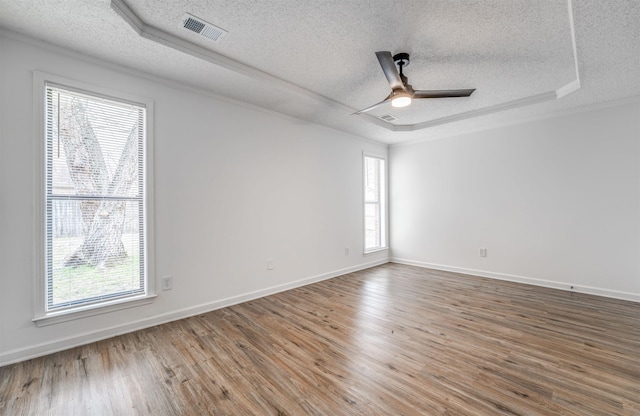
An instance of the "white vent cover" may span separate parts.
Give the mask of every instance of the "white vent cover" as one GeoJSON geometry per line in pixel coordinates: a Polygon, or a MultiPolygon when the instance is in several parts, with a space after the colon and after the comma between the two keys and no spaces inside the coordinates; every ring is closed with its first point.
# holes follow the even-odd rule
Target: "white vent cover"
{"type": "Polygon", "coordinates": [[[385,115],[379,117],[379,118],[385,121],[389,122],[398,120],[399,119],[391,114],[387,114],[385,115]]]}
{"type": "Polygon", "coordinates": [[[184,28],[199,34],[203,36],[216,42],[220,41],[228,32],[223,29],[213,25],[201,19],[187,13],[183,16],[182,23],[184,28]]]}

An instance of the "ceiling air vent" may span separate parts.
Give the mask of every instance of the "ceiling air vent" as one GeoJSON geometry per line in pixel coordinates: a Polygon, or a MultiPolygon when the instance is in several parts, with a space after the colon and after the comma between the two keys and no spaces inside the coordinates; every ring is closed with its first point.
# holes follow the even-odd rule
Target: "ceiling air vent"
{"type": "Polygon", "coordinates": [[[203,36],[216,42],[220,41],[228,32],[201,19],[187,13],[183,16],[182,23],[184,28],[199,34],[203,36]]]}
{"type": "Polygon", "coordinates": [[[399,119],[391,114],[387,114],[385,115],[379,117],[379,118],[387,122],[390,122],[398,120],[399,119]]]}

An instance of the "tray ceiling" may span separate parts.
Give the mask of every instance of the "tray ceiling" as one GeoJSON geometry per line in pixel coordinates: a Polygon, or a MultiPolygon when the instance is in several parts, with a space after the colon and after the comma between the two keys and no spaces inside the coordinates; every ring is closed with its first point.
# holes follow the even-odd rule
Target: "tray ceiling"
{"type": "Polygon", "coordinates": [[[177,0],[158,2],[143,0],[109,0],[24,1],[0,0],[0,25],[6,29],[203,90],[232,99],[390,144],[439,135],[479,123],[550,113],[579,106],[640,95],[640,46],[638,24],[640,8],[635,1],[600,2],[591,0],[572,3],[565,0],[492,0],[480,2],[456,1],[394,1],[274,0],[267,2],[243,0],[177,0]],[[415,89],[477,88],[471,97],[415,101],[411,106],[400,109],[385,105],[367,114],[356,116],[351,113],[382,100],[391,91],[373,52],[380,50],[411,53],[411,64],[404,70],[415,89]],[[181,27],[186,12],[229,32],[217,43],[181,27]],[[390,114],[397,119],[389,122],[378,118],[390,114]]]}

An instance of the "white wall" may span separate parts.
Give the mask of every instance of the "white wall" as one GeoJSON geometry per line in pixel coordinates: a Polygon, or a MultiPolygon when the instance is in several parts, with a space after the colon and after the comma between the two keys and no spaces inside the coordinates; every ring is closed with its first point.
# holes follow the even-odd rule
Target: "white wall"
{"type": "Polygon", "coordinates": [[[390,151],[391,235],[392,260],[431,267],[567,289],[573,284],[574,290],[640,301],[640,104],[636,101],[599,109],[433,141],[392,147],[390,151]],[[480,258],[478,248],[487,248],[487,258],[480,258]]]}
{"type": "Polygon", "coordinates": [[[0,36],[0,121],[0,259],[0,365],[222,306],[287,288],[387,261],[387,252],[363,257],[362,202],[362,151],[386,154],[386,148],[340,132],[201,95],[184,88],[127,71],[0,36]],[[161,292],[153,304],[40,328],[33,324],[32,286],[34,277],[36,153],[32,91],[32,70],[38,70],[122,92],[152,98],[155,103],[155,278],[174,276],[173,290],[161,292]],[[266,271],[266,258],[274,258],[276,269],[266,271]],[[351,254],[345,257],[344,247],[349,247],[351,254]]]}

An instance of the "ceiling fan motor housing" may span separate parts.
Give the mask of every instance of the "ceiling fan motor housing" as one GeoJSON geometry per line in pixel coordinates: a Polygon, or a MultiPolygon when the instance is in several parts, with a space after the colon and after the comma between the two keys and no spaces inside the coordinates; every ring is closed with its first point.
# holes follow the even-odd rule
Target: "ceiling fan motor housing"
{"type": "Polygon", "coordinates": [[[399,53],[395,55],[394,54],[393,59],[394,61],[397,66],[406,68],[410,63],[410,55],[407,53],[399,53]]]}

